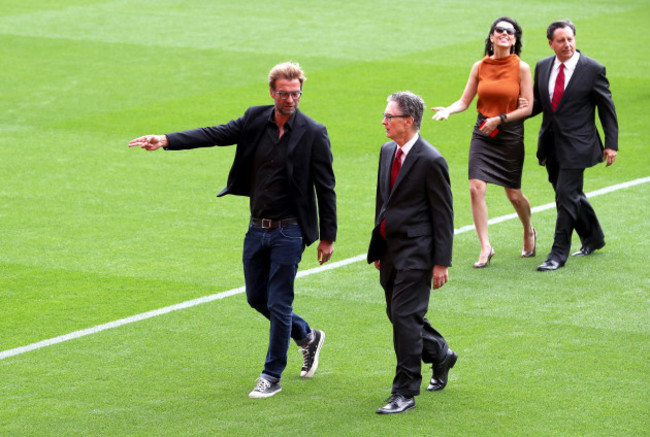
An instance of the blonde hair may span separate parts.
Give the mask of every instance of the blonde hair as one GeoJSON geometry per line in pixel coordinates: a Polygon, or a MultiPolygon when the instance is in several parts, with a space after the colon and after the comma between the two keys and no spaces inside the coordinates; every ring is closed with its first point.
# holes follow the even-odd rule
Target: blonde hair
{"type": "Polygon", "coordinates": [[[299,79],[300,83],[301,89],[306,78],[303,71],[300,67],[298,63],[290,62],[286,62],[275,65],[271,70],[269,74],[269,84],[270,88],[275,89],[275,84],[276,80],[282,78],[289,80],[299,79]]]}

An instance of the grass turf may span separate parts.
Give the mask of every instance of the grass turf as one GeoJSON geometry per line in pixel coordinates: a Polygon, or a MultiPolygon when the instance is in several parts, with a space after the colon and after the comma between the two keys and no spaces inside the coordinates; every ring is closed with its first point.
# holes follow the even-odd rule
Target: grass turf
{"type": "MultiPolygon", "coordinates": [[[[213,198],[225,182],[233,148],[172,153],[127,150],[126,142],[135,136],[222,123],[240,115],[248,105],[269,103],[265,77],[272,64],[289,59],[300,61],[309,76],[300,108],[329,128],[335,158],[340,229],[334,262],[365,252],[372,220],[378,148],[385,139],[380,123],[386,95],[402,88],[422,94],[428,106],[446,105],[459,97],[473,61],[479,59],[488,26],[501,12],[487,13],[497,2],[330,2],[323,4],[249,2],[244,5],[220,2],[64,1],[55,3],[36,1],[0,5],[3,98],[0,142],[0,351],[202,296],[242,286],[241,245],[248,207],[245,198],[213,198]]],[[[645,268],[648,188],[642,185],[592,199],[606,232],[608,245],[591,258],[570,261],[566,268],[549,275],[533,271],[550,247],[554,223],[553,209],[534,215],[541,242],[537,259],[520,260],[521,228],[515,220],[494,225],[490,230],[497,254],[490,268],[477,273],[471,267],[479,251],[473,232],[456,236],[450,283],[432,295],[429,316],[461,356],[445,392],[419,396],[416,410],[400,417],[380,418],[373,413],[389,393],[394,364],[389,327],[375,270],[361,262],[298,280],[297,311],[328,334],[319,371],[311,381],[298,379],[299,353],[291,353],[281,395],[257,403],[246,398],[265,358],[267,324],[240,295],[0,361],[0,435],[249,435],[262,429],[269,435],[388,435],[402,432],[423,435],[641,435],[648,427],[648,275],[645,268]]],[[[606,65],[620,121],[620,156],[614,167],[587,170],[585,191],[647,176],[649,159],[644,152],[650,39],[646,30],[650,9],[643,0],[616,2],[525,2],[502,12],[518,19],[524,30],[523,60],[531,64],[551,53],[544,36],[548,22],[569,16],[578,26],[578,48],[606,65]],[[613,30],[635,37],[613,43],[613,30]]],[[[471,109],[443,123],[424,122],[422,134],[443,152],[450,164],[457,228],[471,223],[466,173],[469,135],[475,116],[471,109]]],[[[554,200],[544,171],[534,160],[538,118],[526,122],[527,157],[522,187],[534,207],[554,200]]],[[[513,213],[501,190],[488,188],[490,217],[513,213]]],[[[314,247],[306,249],[301,270],[316,266],[314,247]]]]}

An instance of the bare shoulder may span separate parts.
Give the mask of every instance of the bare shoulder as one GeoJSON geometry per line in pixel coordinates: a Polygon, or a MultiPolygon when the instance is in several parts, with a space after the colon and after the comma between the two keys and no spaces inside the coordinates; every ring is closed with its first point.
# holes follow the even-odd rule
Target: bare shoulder
{"type": "Polygon", "coordinates": [[[480,61],[477,61],[473,64],[469,75],[471,80],[471,78],[477,79],[478,78],[479,70],[482,60],[478,60],[480,61]]]}
{"type": "Polygon", "coordinates": [[[526,62],[520,60],[519,76],[520,80],[527,80],[532,77],[532,75],[530,67],[526,62]]]}

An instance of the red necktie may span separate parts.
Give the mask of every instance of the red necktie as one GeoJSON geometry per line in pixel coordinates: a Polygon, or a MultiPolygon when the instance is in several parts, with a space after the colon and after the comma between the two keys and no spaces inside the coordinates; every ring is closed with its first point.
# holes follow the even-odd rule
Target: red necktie
{"type": "MultiPolygon", "coordinates": [[[[398,147],[392,164],[390,178],[390,188],[392,192],[392,190],[402,165],[401,158],[403,154],[402,149],[398,147]]],[[[386,239],[385,228],[385,220],[382,220],[380,227],[380,234],[386,239]]]]}
{"type": "Polygon", "coordinates": [[[564,91],[564,83],[565,79],[564,72],[564,67],[565,67],[563,63],[560,63],[559,69],[556,80],[552,99],[551,103],[553,112],[555,111],[559,103],[564,91]]]}
{"type": "Polygon", "coordinates": [[[394,185],[399,172],[400,171],[402,162],[401,161],[401,157],[403,154],[402,149],[398,147],[394,159],[391,169],[391,175],[390,184],[391,192],[394,185]]]}

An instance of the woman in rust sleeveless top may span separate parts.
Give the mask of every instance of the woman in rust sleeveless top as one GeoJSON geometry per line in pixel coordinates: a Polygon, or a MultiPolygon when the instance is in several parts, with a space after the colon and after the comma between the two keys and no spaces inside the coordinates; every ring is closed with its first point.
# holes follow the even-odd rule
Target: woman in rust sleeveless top
{"type": "Polygon", "coordinates": [[[524,157],[524,120],[532,111],[533,92],[530,67],[519,58],[522,44],[522,30],[516,21],[508,17],[499,17],[492,25],[486,41],[485,57],[473,65],[466,87],[460,99],[448,107],[434,107],[434,120],[445,120],[452,114],[466,110],[478,93],[477,109],[478,115],[471,141],[469,157],[469,176],[472,213],[481,247],[480,257],[473,267],[482,268],[488,266],[495,253],[488,236],[488,213],[485,198],[487,183],[503,186],[523,225],[523,242],[522,257],[533,257],[536,252],[536,232],[532,225],[530,203],[521,190],[521,180],[524,157]],[[517,105],[521,96],[524,100],[524,105],[517,105]]]}

